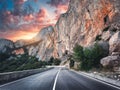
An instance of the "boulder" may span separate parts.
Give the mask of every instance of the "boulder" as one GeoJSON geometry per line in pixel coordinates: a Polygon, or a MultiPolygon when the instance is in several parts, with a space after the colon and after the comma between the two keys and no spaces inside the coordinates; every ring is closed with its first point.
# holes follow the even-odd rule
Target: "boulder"
{"type": "Polygon", "coordinates": [[[110,53],[115,52],[120,52],[120,31],[118,32],[117,32],[111,37],[109,41],[110,49],[109,48],[110,53]]]}
{"type": "Polygon", "coordinates": [[[110,31],[103,32],[102,37],[101,35],[102,40],[107,41],[109,40],[114,33],[115,32],[113,32],[109,30],[110,31]]]}
{"type": "Polygon", "coordinates": [[[102,61],[100,62],[104,67],[109,66],[114,67],[118,67],[120,64],[120,56],[118,55],[116,56],[108,56],[100,60],[102,61]]]}

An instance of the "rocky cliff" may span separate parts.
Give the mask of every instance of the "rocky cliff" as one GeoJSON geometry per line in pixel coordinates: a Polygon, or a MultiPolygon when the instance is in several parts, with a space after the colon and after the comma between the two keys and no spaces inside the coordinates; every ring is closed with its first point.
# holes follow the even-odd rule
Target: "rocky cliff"
{"type": "Polygon", "coordinates": [[[29,55],[36,56],[38,58],[40,59],[38,60],[47,60],[48,61],[51,57],[52,55],[53,57],[54,45],[54,39],[55,35],[54,30],[52,26],[51,26],[44,28],[38,33],[36,37],[33,38],[34,41],[38,41],[39,42],[33,45],[27,46],[27,48],[29,55]]]}
{"type": "MultiPolygon", "coordinates": [[[[116,55],[120,54],[120,43],[119,41],[120,37],[119,33],[120,27],[120,0],[70,0],[70,2],[68,10],[65,14],[62,14],[54,27],[50,26],[42,29],[38,34],[38,35],[31,40],[26,42],[27,41],[17,41],[15,44],[16,47],[21,47],[26,46],[27,51],[29,54],[30,55],[35,56],[39,58],[39,60],[50,60],[48,59],[52,56],[56,57],[63,58],[65,52],[66,53],[72,52],[72,50],[75,44],[77,43],[85,47],[87,47],[94,43],[94,42],[98,41],[103,47],[108,49],[110,53],[110,56],[112,56],[112,53],[119,53],[116,55]]],[[[101,63],[104,63],[104,59],[103,62],[101,63]]]]}
{"type": "Polygon", "coordinates": [[[27,53],[31,56],[35,56],[36,57],[40,60],[44,60],[48,61],[51,57],[52,55],[53,57],[54,45],[54,40],[55,42],[54,37],[55,37],[54,28],[51,26],[44,28],[41,30],[40,31],[33,39],[29,40],[19,40],[15,42],[15,47],[18,49],[14,51],[16,54],[27,53]]]}
{"type": "Polygon", "coordinates": [[[56,32],[57,38],[56,38],[58,43],[56,43],[56,48],[58,52],[60,57],[62,57],[62,52],[63,54],[66,50],[71,51],[76,43],[80,44],[85,47],[90,45],[91,44],[95,41],[96,41],[96,37],[101,36],[102,36],[101,39],[103,41],[109,41],[110,37],[118,30],[119,30],[120,26],[120,0],[71,0],[70,3],[68,11],[64,14],[62,14],[55,26],[55,30],[56,32]]]}

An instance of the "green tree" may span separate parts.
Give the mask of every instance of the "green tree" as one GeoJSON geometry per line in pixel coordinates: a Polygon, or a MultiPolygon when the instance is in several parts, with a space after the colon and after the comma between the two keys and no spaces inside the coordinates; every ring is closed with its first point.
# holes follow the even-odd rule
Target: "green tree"
{"type": "Polygon", "coordinates": [[[89,70],[93,68],[99,68],[100,66],[100,59],[101,59],[106,56],[108,55],[106,54],[104,49],[96,43],[97,44],[93,44],[95,45],[91,48],[87,48],[83,49],[83,47],[79,45],[76,45],[74,49],[72,50],[74,51],[73,56],[75,61],[79,61],[80,63],[80,69],[83,70],[89,70]]]}
{"type": "Polygon", "coordinates": [[[55,66],[56,65],[60,65],[61,61],[60,59],[56,58],[55,58],[53,62],[55,66]]]}
{"type": "Polygon", "coordinates": [[[83,60],[84,58],[83,47],[77,44],[76,44],[74,48],[73,49],[73,57],[75,61],[79,61],[78,62],[83,60]]]}

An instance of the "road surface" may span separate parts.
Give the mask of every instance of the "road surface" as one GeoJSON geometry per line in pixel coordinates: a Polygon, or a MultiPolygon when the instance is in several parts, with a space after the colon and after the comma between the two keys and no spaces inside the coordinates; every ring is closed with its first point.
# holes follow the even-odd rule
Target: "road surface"
{"type": "Polygon", "coordinates": [[[39,73],[31,76],[29,76],[25,78],[14,81],[0,86],[0,90],[120,90],[119,88],[116,88],[111,86],[97,81],[84,76],[74,72],[70,70],[68,70],[64,68],[62,68],[58,67],[41,73],[39,73]]]}

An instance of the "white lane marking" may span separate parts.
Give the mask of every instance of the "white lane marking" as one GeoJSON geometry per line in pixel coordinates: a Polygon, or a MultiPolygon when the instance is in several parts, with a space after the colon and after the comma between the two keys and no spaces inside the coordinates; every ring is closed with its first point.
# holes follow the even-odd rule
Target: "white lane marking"
{"type": "Polygon", "coordinates": [[[59,71],[58,71],[54,81],[53,89],[51,90],[55,90],[58,77],[61,70],[61,69],[60,67],[59,71]]]}
{"type": "Polygon", "coordinates": [[[89,76],[85,74],[77,72],[73,70],[71,70],[78,74],[89,78],[90,79],[92,79],[99,82],[107,85],[115,88],[120,90],[120,87],[115,86],[106,82],[95,78],[91,76],[89,76]]]}

